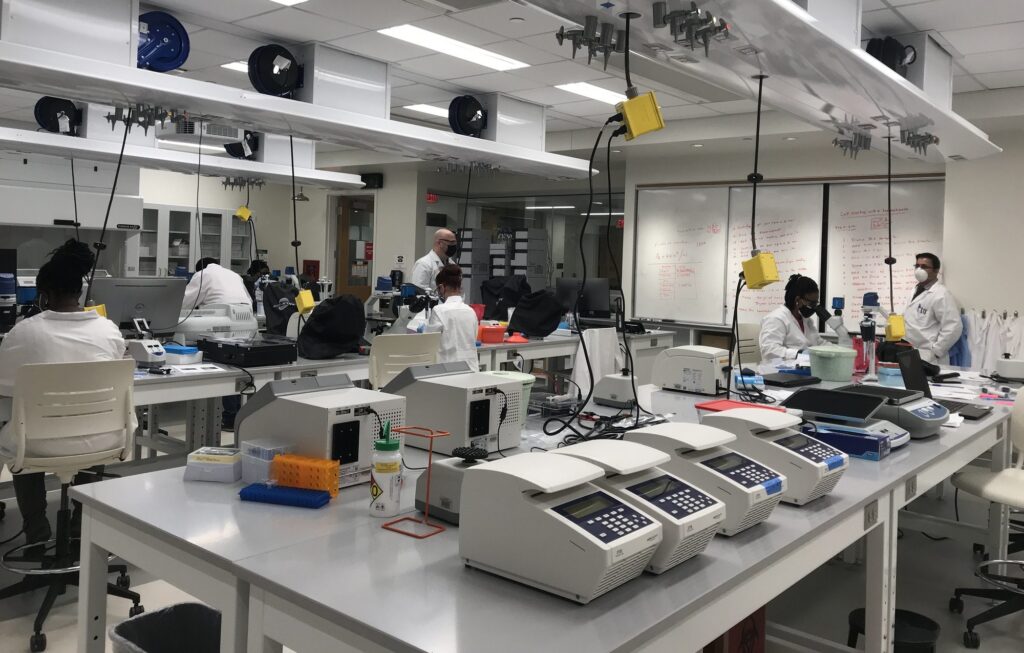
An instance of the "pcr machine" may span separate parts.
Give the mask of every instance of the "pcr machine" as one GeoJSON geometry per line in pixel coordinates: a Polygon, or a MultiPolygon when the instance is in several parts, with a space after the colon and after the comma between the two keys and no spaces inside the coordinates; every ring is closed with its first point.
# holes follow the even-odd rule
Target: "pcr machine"
{"type": "Polygon", "coordinates": [[[790,504],[802,505],[826,495],[832,491],[849,465],[849,457],[841,451],[800,432],[801,419],[787,413],[759,408],[738,408],[705,415],[701,423],[736,434],[737,438],[731,446],[736,451],[768,464],[774,468],[786,470],[787,486],[780,501],[790,504]]]}
{"type": "Polygon", "coordinates": [[[592,481],[595,485],[620,499],[643,509],[662,524],[662,542],[646,568],[650,573],[659,574],[703,552],[718,530],[725,517],[726,509],[722,502],[656,466],[670,462],[670,454],[633,442],[603,439],[587,441],[552,450],[550,454],[570,456],[590,462],[604,469],[606,476],[592,481]]]}
{"type": "Polygon", "coordinates": [[[708,395],[717,395],[726,391],[727,385],[727,374],[730,364],[728,350],[703,346],[680,346],[667,349],[659,353],[655,360],[652,373],[652,383],[664,389],[708,395]]]}
{"type": "Polygon", "coordinates": [[[459,555],[468,565],[584,604],[642,574],[662,541],[662,523],[590,482],[606,476],[602,468],[580,459],[537,452],[521,454],[478,465],[464,472],[459,532],[459,555]]]}
{"type": "Polygon", "coordinates": [[[345,374],[320,377],[305,377],[268,383],[252,396],[241,408],[236,418],[237,443],[258,439],[273,439],[295,445],[295,454],[340,461],[339,488],[369,482],[373,441],[381,437],[381,428],[386,421],[394,427],[405,423],[405,398],[355,387],[345,374]]]}
{"type": "MultiPolygon", "coordinates": [[[[520,405],[523,386],[521,382],[472,371],[465,361],[408,367],[383,388],[389,394],[405,396],[408,424],[447,431],[451,436],[435,439],[434,452],[450,455],[456,447],[475,447],[490,452],[516,447],[520,442],[523,416],[520,405]]],[[[408,445],[423,449],[428,449],[429,439],[406,435],[405,441],[408,445]]]]}
{"type": "Polygon", "coordinates": [[[926,438],[936,434],[949,417],[949,410],[931,399],[924,396],[923,391],[864,384],[853,384],[836,389],[839,391],[885,398],[885,403],[878,409],[877,416],[908,431],[912,439],[926,438]]]}
{"type": "Polygon", "coordinates": [[[641,443],[669,454],[672,460],[663,466],[665,470],[701,488],[725,504],[726,514],[721,526],[720,534],[728,536],[735,535],[767,519],[787,490],[787,477],[774,470],[725,446],[736,440],[736,436],[726,431],[706,425],[682,423],[662,423],[624,433],[625,440],[641,443]]]}

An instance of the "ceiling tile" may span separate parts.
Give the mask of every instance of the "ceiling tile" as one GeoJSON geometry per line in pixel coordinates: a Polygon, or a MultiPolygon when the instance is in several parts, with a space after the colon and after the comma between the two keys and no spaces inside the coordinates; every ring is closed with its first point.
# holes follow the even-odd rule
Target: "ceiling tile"
{"type": "Polygon", "coordinates": [[[232,22],[276,9],[280,9],[281,5],[267,0],[159,0],[158,5],[173,15],[175,10],[192,13],[225,22],[232,22]]]}
{"type": "Polygon", "coordinates": [[[562,61],[553,63],[516,70],[516,74],[540,82],[545,85],[551,85],[600,79],[608,76],[603,71],[568,61],[562,61]]]}
{"type": "Polygon", "coordinates": [[[439,16],[413,22],[414,26],[466,43],[479,46],[508,39],[500,34],[481,29],[446,16],[439,16]]]}
{"type": "Polygon", "coordinates": [[[290,7],[286,7],[254,17],[235,22],[236,24],[282,38],[302,43],[312,41],[327,41],[362,32],[363,28],[290,7]]]}
{"type": "Polygon", "coordinates": [[[531,65],[536,65],[561,61],[563,58],[557,55],[528,45],[520,41],[510,40],[496,43],[488,44],[486,49],[497,54],[503,55],[531,65]]]}
{"type": "Polygon", "coordinates": [[[661,109],[664,120],[674,120],[717,116],[722,115],[708,109],[702,105],[685,105],[683,106],[669,107],[661,109]]]}
{"type": "Polygon", "coordinates": [[[989,0],[983,3],[958,0],[936,0],[929,2],[900,6],[899,11],[919,30],[933,29],[941,31],[963,29],[988,25],[995,25],[1013,22],[1024,21],[1024,3],[1017,0],[989,0]]]}
{"type": "Polygon", "coordinates": [[[414,84],[417,82],[397,76],[393,74],[390,77],[391,88],[398,88],[414,84]]]}
{"type": "Polygon", "coordinates": [[[1024,69],[1024,49],[1014,49],[968,55],[958,61],[959,65],[969,73],[983,73],[1007,71],[1024,69]]]}
{"type": "Polygon", "coordinates": [[[384,61],[394,62],[402,60],[434,55],[434,51],[424,48],[380,34],[375,31],[369,31],[330,41],[330,44],[351,52],[384,61]]]}
{"type": "Polygon", "coordinates": [[[657,92],[656,96],[659,107],[671,107],[691,104],[691,102],[666,92],[657,92]]]}
{"type": "Polygon", "coordinates": [[[511,2],[502,2],[452,14],[451,17],[498,34],[502,34],[509,38],[517,38],[541,34],[554,34],[562,26],[574,26],[572,22],[561,19],[551,14],[526,6],[511,2]]]}
{"type": "Polygon", "coordinates": [[[869,11],[886,8],[883,0],[863,0],[862,7],[862,11],[869,11]]]}
{"type": "Polygon", "coordinates": [[[965,55],[1015,48],[1024,43],[1024,21],[966,29],[955,29],[942,32],[942,36],[946,38],[952,46],[965,55]]]}
{"type": "MultiPolygon", "coordinates": [[[[530,47],[556,55],[561,59],[570,59],[572,54],[572,49],[568,42],[563,45],[559,45],[553,34],[541,34],[535,36],[520,38],[519,41],[530,47]]],[[[586,53],[581,53],[577,53],[577,57],[582,57],[585,63],[586,53]]]]}
{"type": "Polygon", "coordinates": [[[887,35],[904,33],[911,30],[906,22],[895,12],[889,9],[881,9],[883,10],[869,11],[864,12],[862,16],[862,26],[866,28],[876,35],[887,35]]]}
{"type": "Polygon", "coordinates": [[[961,93],[985,90],[985,88],[974,79],[972,77],[964,75],[953,76],[952,85],[953,93],[961,93]]]}
{"type": "Polygon", "coordinates": [[[535,88],[537,83],[532,80],[517,76],[508,72],[494,72],[484,74],[457,78],[449,80],[450,82],[478,92],[495,92],[510,93],[535,88]]]}
{"type": "MultiPolygon", "coordinates": [[[[400,98],[410,103],[430,103],[448,101],[452,98],[453,93],[446,90],[423,84],[411,84],[395,90],[392,94],[393,98],[400,98]]],[[[392,105],[397,104],[393,100],[392,105]]]]}
{"type": "Polygon", "coordinates": [[[547,105],[552,105],[576,101],[580,100],[580,96],[552,87],[541,87],[512,93],[517,97],[529,101],[547,105]]]}
{"type": "Polygon", "coordinates": [[[752,100],[743,99],[741,100],[712,103],[707,103],[700,106],[725,114],[739,114],[756,112],[757,108],[757,103],[752,100]]]}
{"type": "Polygon", "coordinates": [[[205,29],[194,35],[190,35],[190,41],[191,47],[202,51],[226,56],[233,60],[246,60],[252,51],[265,43],[253,39],[249,39],[210,29],[205,29]]]}
{"type": "Polygon", "coordinates": [[[1024,70],[1002,72],[986,73],[976,75],[977,80],[990,89],[1015,87],[1024,86],[1024,70]]]}
{"type": "Polygon", "coordinates": [[[556,105],[557,110],[561,113],[567,114],[571,116],[586,117],[601,114],[607,118],[615,113],[615,107],[606,103],[595,100],[586,100],[582,101],[556,105]]]}
{"type": "Polygon", "coordinates": [[[304,10],[369,29],[375,30],[419,20],[443,14],[444,10],[440,8],[429,8],[399,0],[309,0],[301,4],[304,10]]]}
{"type": "Polygon", "coordinates": [[[444,54],[437,54],[429,56],[406,60],[393,65],[404,70],[408,70],[442,80],[480,74],[493,71],[487,67],[444,54]]]}

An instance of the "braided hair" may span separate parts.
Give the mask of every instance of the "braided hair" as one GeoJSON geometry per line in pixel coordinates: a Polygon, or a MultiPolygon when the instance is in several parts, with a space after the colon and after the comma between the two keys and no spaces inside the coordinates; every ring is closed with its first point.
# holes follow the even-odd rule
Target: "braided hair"
{"type": "Polygon", "coordinates": [[[78,298],[82,290],[84,276],[90,272],[94,261],[94,255],[85,243],[71,239],[50,253],[50,258],[40,269],[37,275],[36,284],[38,292],[47,296],[51,303],[57,298],[78,298]]]}
{"type": "Polygon", "coordinates": [[[791,310],[795,309],[796,301],[796,297],[801,297],[807,294],[820,291],[817,284],[813,279],[798,274],[790,275],[789,281],[786,283],[784,299],[785,306],[791,310]]]}

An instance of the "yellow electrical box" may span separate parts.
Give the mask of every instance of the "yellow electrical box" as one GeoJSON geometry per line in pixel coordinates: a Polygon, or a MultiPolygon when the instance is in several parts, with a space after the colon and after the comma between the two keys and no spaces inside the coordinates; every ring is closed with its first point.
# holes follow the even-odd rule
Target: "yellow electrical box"
{"type": "Polygon", "coordinates": [[[903,316],[898,314],[890,314],[888,320],[885,330],[885,341],[894,342],[902,340],[906,336],[905,325],[905,320],[903,316]]]}
{"type": "Polygon", "coordinates": [[[252,215],[252,211],[246,206],[240,206],[235,212],[233,216],[234,217],[244,222],[248,221],[252,215]]]}
{"type": "Polygon", "coordinates": [[[622,114],[624,123],[627,129],[624,139],[628,141],[649,132],[656,131],[664,128],[665,123],[656,99],[654,92],[648,92],[620,103],[616,107],[617,112],[622,114]]]}
{"type": "Polygon", "coordinates": [[[779,275],[777,266],[774,256],[771,252],[761,252],[753,257],[742,262],[742,267],[747,287],[756,290],[779,281],[779,275]]]}
{"type": "Polygon", "coordinates": [[[310,312],[315,308],[315,301],[312,292],[307,289],[300,291],[296,298],[296,305],[298,312],[302,315],[308,314],[310,312]]]}
{"type": "Polygon", "coordinates": [[[94,311],[106,319],[107,315],[105,304],[100,305],[88,306],[83,309],[83,311],[94,311]]]}

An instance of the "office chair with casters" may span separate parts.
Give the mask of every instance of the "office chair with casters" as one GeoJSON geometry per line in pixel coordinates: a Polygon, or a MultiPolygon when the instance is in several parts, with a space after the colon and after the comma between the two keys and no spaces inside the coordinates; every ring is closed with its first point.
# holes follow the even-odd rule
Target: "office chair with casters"
{"type": "Polygon", "coordinates": [[[369,383],[375,389],[382,388],[406,368],[416,365],[432,364],[437,362],[442,333],[424,333],[422,334],[402,334],[380,335],[374,338],[369,357],[369,383]]]}
{"type": "MultiPolygon", "coordinates": [[[[950,599],[949,608],[952,612],[960,614],[964,609],[963,596],[977,597],[1000,603],[968,619],[963,637],[964,645],[968,648],[979,648],[980,638],[975,629],[978,625],[1005,616],[1024,611],[1024,560],[986,560],[977,566],[975,576],[992,587],[984,588],[955,588],[954,597],[950,599]]],[[[1010,443],[1020,454],[1015,465],[997,472],[993,471],[973,470],[959,472],[952,477],[952,484],[961,490],[991,502],[1005,505],[1013,509],[1024,510],[1024,400],[1018,398],[1013,407],[1010,425],[1010,443]]]]}
{"type": "MultiPolygon", "coordinates": [[[[24,365],[16,371],[11,421],[7,428],[13,428],[15,451],[0,451],[13,474],[52,473],[60,479],[61,487],[55,538],[44,543],[36,542],[16,547],[0,556],[0,567],[24,577],[21,581],[0,590],[0,600],[44,588],[48,590],[35,619],[29,649],[34,653],[46,650],[46,638],[41,628],[57,598],[79,582],[79,538],[72,534],[72,514],[69,490],[73,477],[88,469],[125,459],[131,448],[135,422],[132,393],[134,360],[24,365]],[[50,451],[60,451],[61,455],[43,454],[50,451]]],[[[129,590],[130,582],[125,565],[110,565],[107,571],[120,574],[115,584],[109,584],[106,593],[133,601],[129,617],[143,612],[139,594],[129,590]]]]}

